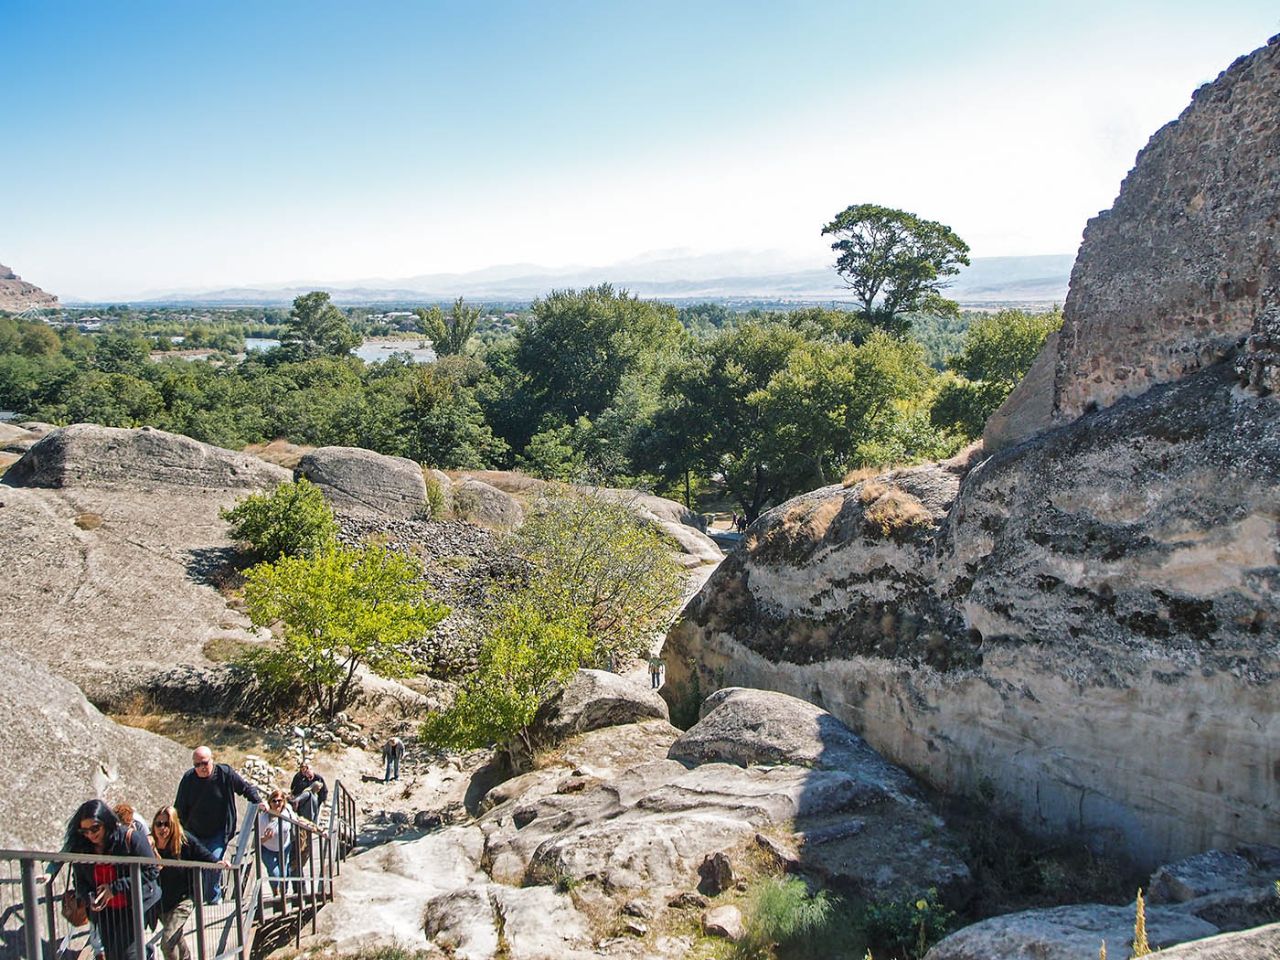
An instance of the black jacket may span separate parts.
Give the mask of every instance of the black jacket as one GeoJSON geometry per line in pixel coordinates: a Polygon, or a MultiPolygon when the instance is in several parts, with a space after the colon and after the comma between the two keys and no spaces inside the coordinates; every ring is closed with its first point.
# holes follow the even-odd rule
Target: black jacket
{"type": "MultiPolygon", "coordinates": [[[[184,899],[191,899],[194,886],[195,872],[208,873],[191,868],[166,866],[159,870],[159,882],[162,893],[161,900],[161,910],[166,913],[172,910],[184,899]]],[[[195,837],[184,835],[180,854],[176,855],[163,850],[159,851],[159,856],[163,859],[198,861],[213,863],[218,861],[195,837]]]]}
{"type": "MultiPolygon", "coordinates": [[[[152,859],[155,855],[145,831],[137,828],[130,833],[126,824],[120,824],[107,842],[103,855],[117,857],[134,857],[152,859]]],[[[77,895],[88,904],[96,888],[93,863],[76,863],[73,867],[74,883],[77,895]]],[[[159,870],[156,865],[148,863],[141,866],[143,907],[151,907],[160,897],[158,878],[159,870]]],[[[131,892],[130,870],[127,864],[116,865],[116,876],[111,885],[112,893],[131,892]]]]}
{"type": "MultiPolygon", "coordinates": [[[[223,838],[229,840],[235,836],[238,820],[235,797],[238,793],[255,805],[262,803],[258,790],[227,764],[217,763],[209,779],[217,780],[225,797],[226,807],[223,838]]],[[[199,786],[194,768],[185,773],[180,782],[174,803],[174,807],[184,828],[190,829],[189,819],[199,786]]]]}
{"type": "Polygon", "coordinates": [[[303,793],[311,788],[312,784],[318,783],[320,787],[317,796],[319,803],[323,805],[327,800],[328,794],[327,785],[323,777],[319,773],[314,774],[313,779],[309,780],[299,771],[292,779],[290,791],[292,799],[296,802],[303,793]]]}

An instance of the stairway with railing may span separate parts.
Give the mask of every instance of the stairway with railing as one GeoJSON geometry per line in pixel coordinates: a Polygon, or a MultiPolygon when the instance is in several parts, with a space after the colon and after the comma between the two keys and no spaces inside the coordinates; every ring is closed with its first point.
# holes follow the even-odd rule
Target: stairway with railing
{"type": "Polygon", "coordinates": [[[146,865],[195,871],[193,908],[175,955],[196,960],[249,960],[257,935],[268,930],[281,946],[283,936],[298,945],[306,925],[315,933],[317,912],[332,899],[341,864],[357,843],[356,802],[340,780],[334,784],[324,826],[293,819],[288,828],[294,841],[275,857],[263,858],[263,843],[270,845],[269,827],[277,837],[284,834],[278,812],[259,816],[258,808],[246,804],[228,868],[205,862],[0,849],[0,960],[160,960],[160,927],[136,891],[143,889],[142,870],[146,865]],[[127,947],[117,953],[119,938],[110,938],[105,954],[92,911],[86,924],[74,925],[75,910],[63,910],[64,899],[70,905],[77,898],[72,877],[76,864],[109,864],[130,877],[128,929],[144,935],[127,937],[127,947]],[[223,892],[217,903],[201,894],[224,869],[223,892]]]}

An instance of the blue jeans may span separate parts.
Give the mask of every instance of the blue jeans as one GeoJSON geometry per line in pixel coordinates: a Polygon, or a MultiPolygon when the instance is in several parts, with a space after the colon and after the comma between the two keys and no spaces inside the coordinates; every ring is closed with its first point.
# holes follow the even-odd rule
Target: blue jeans
{"type": "Polygon", "coordinates": [[[384,782],[399,779],[400,758],[397,756],[388,756],[386,760],[384,776],[384,782]]]}
{"type": "Polygon", "coordinates": [[[279,879],[287,873],[293,861],[292,843],[284,847],[283,853],[272,850],[263,845],[261,849],[263,863],[266,867],[268,876],[272,878],[272,890],[278,893],[281,882],[279,879]]]}
{"type": "MultiPolygon", "coordinates": [[[[196,872],[205,884],[204,899],[205,904],[215,904],[221,902],[222,892],[222,871],[210,871],[200,870],[196,872]]],[[[221,860],[226,849],[227,843],[226,837],[222,835],[215,837],[202,837],[194,835],[216,860],[221,860]]]]}

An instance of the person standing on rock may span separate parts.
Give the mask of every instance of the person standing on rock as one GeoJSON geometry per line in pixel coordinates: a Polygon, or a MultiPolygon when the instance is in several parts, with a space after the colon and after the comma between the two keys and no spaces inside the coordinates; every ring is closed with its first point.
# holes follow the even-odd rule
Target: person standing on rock
{"type": "MultiPolygon", "coordinates": [[[[173,806],[189,834],[199,841],[215,859],[222,859],[229,842],[235,835],[237,827],[236,794],[242,796],[261,809],[266,809],[258,790],[227,764],[215,764],[209,746],[199,746],[193,753],[193,767],[182,776],[173,806]]],[[[215,873],[212,884],[205,894],[205,902],[212,904],[221,901],[221,875],[215,873]]]]}
{"type": "Polygon", "coordinates": [[[327,786],[323,777],[314,771],[308,760],[303,760],[291,783],[291,804],[299,815],[312,822],[318,822],[321,807],[327,800],[327,786]]]}
{"type": "Polygon", "coordinates": [[[652,689],[659,689],[662,684],[662,676],[664,669],[664,662],[660,656],[655,655],[650,657],[648,663],[652,689]]]}
{"type": "Polygon", "coordinates": [[[399,737],[393,736],[385,744],[382,751],[385,766],[384,771],[384,783],[393,780],[399,780],[400,772],[400,764],[405,754],[405,745],[399,737]]]}

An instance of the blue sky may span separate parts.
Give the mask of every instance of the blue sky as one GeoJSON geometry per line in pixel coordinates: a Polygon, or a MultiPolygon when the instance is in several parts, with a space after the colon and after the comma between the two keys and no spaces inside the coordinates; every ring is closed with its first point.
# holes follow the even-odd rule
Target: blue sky
{"type": "Polygon", "coordinates": [[[403,277],[520,261],[555,266],[610,263],[659,249],[776,251],[780,265],[827,261],[820,225],[851,202],[882,202],[950,223],[980,256],[1073,252],[1087,217],[1108,206],[1143,142],[1185,106],[1193,89],[1280,30],[1275,2],[1022,3],[648,2],[327,3],[323,2],[118,3],[0,0],[5,56],[6,147],[0,155],[0,261],[63,296],[108,297],[182,288],[403,277]]]}

